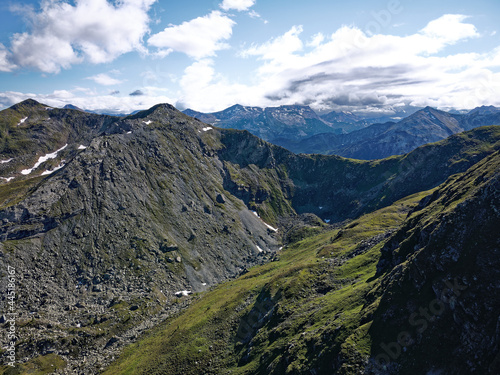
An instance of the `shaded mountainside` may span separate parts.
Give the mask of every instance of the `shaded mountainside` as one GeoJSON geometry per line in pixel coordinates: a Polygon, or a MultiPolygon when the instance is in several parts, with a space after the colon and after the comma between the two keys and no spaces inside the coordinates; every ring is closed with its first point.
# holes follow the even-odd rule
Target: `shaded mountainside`
{"type": "Polygon", "coordinates": [[[249,273],[235,280],[218,286],[200,297],[179,316],[169,319],[141,341],[129,347],[105,374],[287,374],[497,374],[500,369],[499,351],[500,339],[498,328],[499,296],[500,155],[496,151],[463,173],[452,176],[438,188],[408,197],[380,210],[363,216],[337,229],[326,229],[316,225],[309,228],[314,235],[285,247],[271,263],[251,269],[249,273]]]}
{"type": "MultiPolygon", "coordinates": [[[[203,292],[223,281],[246,273],[250,267],[261,264],[273,271],[275,265],[282,265],[284,274],[274,274],[290,283],[289,298],[296,299],[302,292],[301,281],[294,281],[304,262],[304,278],[309,279],[309,265],[326,264],[330,267],[317,289],[323,294],[358,279],[348,275],[340,281],[328,275],[331,270],[386,238],[417,204],[417,198],[410,198],[395,206],[390,205],[411,194],[436,187],[453,174],[461,173],[498,150],[500,141],[500,126],[478,128],[417,149],[406,155],[375,161],[362,161],[322,155],[296,155],[283,148],[269,144],[245,131],[214,128],[163,104],[124,118],[90,114],[71,109],[56,109],[28,100],[0,113],[1,142],[0,155],[10,161],[1,164],[4,181],[0,186],[0,259],[16,269],[19,340],[16,344],[17,357],[24,362],[18,370],[27,372],[47,366],[85,373],[97,373],[115,357],[124,346],[161,321],[185,308],[191,298],[184,295],[203,292]],[[322,220],[338,223],[384,207],[382,216],[365,216],[364,223],[333,232],[322,220]],[[321,241],[342,244],[340,260],[317,261],[316,257],[321,241]],[[275,256],[280,246],[304,237],[305,243],[292,245],[296,252],[275,256]],[[344,242],[346,229],[360,242],[344,242]]],[[[252,276],[247,276],[248,284],[236,290],[244,296],[255,292],[252,276]]],[[[214,299],[204,307],[216,313],[218,302],[214,299]]],[[[229,304],[244,312],[253,297],[248,297],[244,306],[229,304]]],[[[5,268],[1,275],[1,289],[6,290],[5,268]]],[[[227,291],[220,303],[235,296],[227,291]]],[[[6,296],[3,292],[1,306],[5,306],[6,296]]],[[[214,330],[223,336],[230,333],[214,330]]]]}
{"type": "Polygon", "coordinates": [[[227,173],[225,185],[228,190],[246,202],[263,202],[260,208],[263,215],[273,222],[274,218],[265,216],[270,207],[267,197],[279,198],[275,205],[288,198],[294,210],[299,213],[311,212],[330,222],[338,222],[385,206],[408,195],[431,188],[445,181],[449,175],[462,172],[500,147],[500,126],[490,126],[455,135],[443,141],[423,146],[408,154],[375,161],[363,161],[347,159],[335,156],[313,155],[296,155],[282,148],[271,145],[246,133],[235,131],[225,131],[221,133],[221,140],[225,146],[220,153],[220,157],[226,161],[226,165],[237,165],[240,172],[227,173]],[[274,188],[260,180],[261,175],[270,171],[282,173],[270,179],[274,188]]]}
{"type": "Polygon", "coordinates": [[[299,141],[281,139],[276,143],[295,152],[333,154],[345,157],[367,160],[384,158],[389,156],[407,153],[422,145],[444,139],[454,134],[482,126],[500,125],[500,111],[488,110],[474,110],[465,115],[453,114],[427,107],[396,123],[374,124],[364,129],[341,135],[321,134],[299,141]]]}
{"type": "Polygon", "coordinates": [[[500,160],[499,152],[484,159],[465,173],[452,176],[449,180],[420,202],[406,222],[385,244],[381,250],[382,256],[377,266],[378,274],[383,276],[382,283],[373,296],[380,296],[379,308],[374,312],[369,334],[378,339],[372,343],[372,353],[383,353],[379,358],[381,363],[390,360],[387,373],[424,373],[431,370],[440,371],[445,374],[496,374],[500,372],[500,282],[500,160]],[[392,344],[386,346],[385,354],[382,343],[392,344]]]}

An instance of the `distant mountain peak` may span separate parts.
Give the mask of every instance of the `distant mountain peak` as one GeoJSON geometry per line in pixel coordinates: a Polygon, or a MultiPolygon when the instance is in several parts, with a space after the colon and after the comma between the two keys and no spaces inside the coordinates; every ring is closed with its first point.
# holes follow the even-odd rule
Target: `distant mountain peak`
{"type": "Polygon", "coordinates": [[[491,114],[500,112],[500,108],[498,108],[492,105],[487,106],[483,105],[484,106],[477,107],[470,111],[468,114],[491,114]]]}
{"type": "Polygon", "coordinates": [[[82,112],[86,112],[86,111],[72,104],[68,104],[64,106],[63,109],[70,109],[77,110],[82,112]]]}

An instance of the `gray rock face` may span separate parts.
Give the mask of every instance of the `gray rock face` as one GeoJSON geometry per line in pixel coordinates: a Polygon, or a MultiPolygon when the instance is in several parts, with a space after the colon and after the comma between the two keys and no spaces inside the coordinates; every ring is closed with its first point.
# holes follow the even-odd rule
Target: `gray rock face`
{"type": "Polygon", "coordinates": [[[80,151],[64,168],[39,182],[17,203],[3,208],[0,212],[0,255],[2,262],[16,268],[18,288],[17,306],[20,320],[35,319],[36,324],[48,324],[59,328],[45,331],[29,326],[22,331],[23,343],[18,347],[19,358],[26,358],[55,352],[72,361],[71,353],[81,352],[74,359],[75,366],[86,356],[93,355],[97,364],[106,362],[106,354],[131,341],[126,337],[145,329],[161,316],[178,309],[176,292],[180,290],[201,291],[269,258],[278,246],[276,236],[260,218],[250,212],[243,202],[224,191],[224,167],[215,155],[221,146],[215,130],[203,131],[206,125],[181,114],[172,107],[164,105],[137,117],[118,120],[93,139],[85,150],[80,151]],[[79,338],[84,329],[86,337],[84,344],[79,338]]]}

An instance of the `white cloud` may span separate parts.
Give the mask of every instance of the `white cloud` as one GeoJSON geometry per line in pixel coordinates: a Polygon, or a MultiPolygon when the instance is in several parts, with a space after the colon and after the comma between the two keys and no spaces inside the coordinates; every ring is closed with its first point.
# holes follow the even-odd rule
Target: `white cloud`
{"type": "Polygon", "coordinates": [[[268,24],[268,21],[264,19],[262,19],[261,15],[257,12],[254,10],[252,10],[248,12],[248,15],[252,18],[261,19],[264,24],[268,24]]]}
{"type": "Polygon", "coordinates": [[[231,82],[221,74],[217,73],[214,68],[215,62],[211,59],[204,59],[195,62],[186,68],[182,77],[179,83],[182,93],[174,105],[180,108],[186,108],[190,107],[197,110],[210,112],[217,109],[223,109],[236,103],[247,104],[254,102],[259,103],[261,99],[258,86],[249,86],[231,82]]]}
{"type": "Polygon", "coordinates": [[[290,30],[283,35],[273,39],[261,45],[255,45],[241,52],[241,57],[245,57],[256,56],[261,59],[269,61],[268,65],[264,65],[262,68],[262,74],[264,70],[271,71],[279,71],[287,68],[297,66],[294,64],[298,63],[298,56],[296,53],[301,51],[303,48],[303,43],[299,36],[303,30],[302,26],[293,26],[290,30]]]}
{"type": "Polygon", "coordinates": [[[117,85],[123,83],[123,81],[109,76],[110,75],[103,73],[101,73],[94,76],[88,77],[86,78],[92,80],[101,85],[108,86],[117,85]]]}
{"type": "Polygon", "coordinates": [[[390,35],[368,35],[356,27],[342,27],[329,36],[318,34],[306,42],[301,39],[302,26],[294,26],[287,32],[260,45],[254,45],[240,52],[240,57],[257,59],[261,63],[249,84],[233,83],[217,72],[214,61],[210,60],[191,65],[184,73],[182,80],[182,106],[204,111],[219,110],[236,103],[247,105],[272,106],[288,104],[308,104],[318,110],[340,109],[373,112],[390,111],[394,108],[409,105],[432,105],[444,108],[470,108],[483,104],[500,105],[500,99],[496,93],[500,87],[500,73],[492,73],[491,68],[500,66],[500,49],[486,54],[474,53],[445,55],[446,47],[479,36],[474,25],[464,22],[467,17],[460,15],[446,15],[433,21],[416,33],[402,37],[390,35]]]}
{"type": "Polygon", "coordinates": [[[421,30],[420,35],[428,44],[427,53],[435,53],[441,50],[448,45],[452,45],[462,40],[475,37],[479,37],[479,33],[474,25],[461,22],[468,18],[467,16],[454,14],[448,14],[439,18],[428,23],[428,24],[425,28],[421,30]]]}
{"type": "Polygon", "coordinates": [[[0,72],[10,72],[16,68],[13,64],[9,62],[9,53],[6,49],[4,45],[0,42],[0,72]]]}
{"type": "MultiPolygon", "coordinates": [[[[500,47],[487,53],[447,53],[447,47],[474,38],[481,38],[474,26],[462,15],[445,15],[409,35],[401,36],[376,34],[369,35],[358,28],[344,26],[329,35],[319,33],[308,38],[302,37],[302,26],[296,26],[262,44],[255,44],[240,52],[239,57],[253,60],[240,65],[257,64],[257,68],[247,74],[250,78],[244,81],[233,81],[218,71],[217,59],[211,58],[230,36],[234,22],[221,12],[212,13],[177,26],[171,26],[161,33],[154,36],[163,51],[173,50],[182,52],[197,59],[184,69],[181,77],[173,77],[158,63],[156,70],[150,68],[142,75],[143,81],[138,87],[144,95],[130,96],[128,91],[122,95],[102,95],[83,89],[55,92],[49,95],[36,95],[20,93],[0,93],[0,105],[7,106],[30,97],[50,105],[62,106],[69,103],[88,109],[97,110],[106,108],[110,111],[126,113],[138,109],[144,109],[161,102],[168,102],[183,108],[187,107],[206,112],[221,110],[236,103],[245,105],[272,106],[288,104],[308,104],[316,110],[346,110],[378,113],[383,112],[389,113],[395,108],[411,105],[428,105],[444,108],[470,108],[485,104],[500,106],[500,72],[500,47]],[[169,91],[149,86],[173,87],[171,83],[178,84],[178,91],[169,91]]],[[[106,72],[110,78],[117,77],[116,72],[106,72]]]]}
{"type": "Polygon", "coordinates": [[[74,5],[65,1],[46,0],[41,2],[41,10],[38,14],[32,11],[24,13],[30,20],[31,30],[27,32],[14,34],[10,49],[12,53],[11,62],[20,67],[27,67],[50,73],[56,73],[63,69],[67,69],[72,65],[86,60],[92,63],[102,63],[109,62],[121,55],[135,50],[141,52],[145,51],[142,41],[143,36],[149,31],[148,25],[150,21],[148,14],[149,9],[156,0],[122,0],[113,4],[105,0],[84,0],[76,1],[74,5]]]}
{"type": "Polygon", "coordinates": [[[261,18],[261,15],[254,10],[250,10],[252,11],[248,12],[248,15],[252,18],[261,18]]]}
{"type": "Polygon", "coordinates": [[[325,37],[322,33],[318,33],[312,36],[310,43],[309,41],[307,44],[309,46],[314,47],[318,47],[324,41],[325,37]]]}
{"type": "Polygon", "coordinates": [[[181,25],[173,25],[166,28],[161,32],[154,35],[148,40],[148,44],[168,51],[172,50],[184,53],[194,58],[199,59],[215,55],[216,51],[229,48],[228,44],[223,41],[231,38],[232,32],[232,28],[236,23],[225,15],[218,11],[213,11],[204,17],[199,17],[190,21],[182,23],[181,25]]]}
{"type": "Polygon", "coordinates": [[[221,4],[220,6],[223,10],[228,11],[230,10],[245,11],[247,10],[255,4],[255,0],[224,0],[221,4]]]}

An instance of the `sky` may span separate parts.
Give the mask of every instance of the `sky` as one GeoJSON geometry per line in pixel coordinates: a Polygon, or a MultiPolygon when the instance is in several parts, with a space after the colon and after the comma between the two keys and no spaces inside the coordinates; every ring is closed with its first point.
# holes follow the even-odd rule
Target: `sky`
{"type": "Polygon", "coordinates": [[[296,104],[309,106],[320,113],[343,110],[362,114],[389,115],[410,107],[430,106],[441,109],[470,109],[483,105],[500,106],[500,1],[496,0],[349,0],[310,0],[306,1],[270,0],[3,0],[0,4],[0,110],[28,98],[56,107],[72,104],[83,109],[109,113],[128,113],[162,103],[169,103],[182,110],[188,108],[204,112],[215,112],[236,104],[265,107],[296,104]]]}

